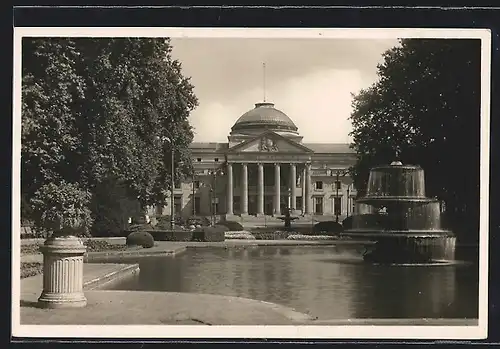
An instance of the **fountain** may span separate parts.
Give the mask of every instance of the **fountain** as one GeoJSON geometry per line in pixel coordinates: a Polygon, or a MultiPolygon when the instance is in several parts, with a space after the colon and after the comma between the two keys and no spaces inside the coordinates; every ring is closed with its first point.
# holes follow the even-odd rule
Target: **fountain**
{"type": "Polygon", "coordinates": [[[286,208],[285,211],[285,215],[277,218],[283,221],[284,221],[284,225],[285,229],[291,229],[291,222],[294,220],[298,219],[298,217],[292,217],[290,211],[291,211],[290,208],[286,208]]]}
{"type": "Polygon", "coordinates": [[[456,238],[451,231],[442,229],[440,220],[441,216],[439,200],[425,197],[424,170],[419,166],[403,165],[400,161],[396,161],[387,166],[373,167],[370,172],[366,196],[357,200],[356,204],[358,213],[352,217],[352,226],[344,231],[343,235],[371,240],[376,242],[366,250],[363,256],[365,261],[377,263],[402,264],[415,264],[444,263],[454,260],[456,238]]]}

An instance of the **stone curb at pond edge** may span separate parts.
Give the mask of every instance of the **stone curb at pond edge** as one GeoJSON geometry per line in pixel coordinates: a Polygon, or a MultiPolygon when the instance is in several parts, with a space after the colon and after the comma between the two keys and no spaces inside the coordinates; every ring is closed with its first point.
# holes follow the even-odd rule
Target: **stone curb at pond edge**
{"type": "Polygon", "coordinates": [[[139,264],[125,264],[121,269],[113,271],[109,273],[95,278],[84,283],[83,286],[84,291],[88,291],[98,289],[106,284],[134,274],[140,271],[139,264]]]}
{"type": "Polygon", "coordinates": [[[96,258],[109,257],[126,257],[139,256],[143,257],[152,256],[171,256],[185,251],[187,247],[181,246],[179,247],[175,247],[171,249],[165,249],[154,251],[145,250],[127,251],[111,251],[93,252],[89,252],[85,253],[84,258],[84,262],[86,262],[96,258]]]}

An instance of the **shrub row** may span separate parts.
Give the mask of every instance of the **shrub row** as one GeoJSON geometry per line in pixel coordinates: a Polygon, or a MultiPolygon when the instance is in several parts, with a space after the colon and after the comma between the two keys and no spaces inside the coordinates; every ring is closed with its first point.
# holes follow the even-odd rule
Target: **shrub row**
{"type": "Polygon", "coordinates": [[[338,223],[334,221],[325,221],[317,223],[313,227],[313,232],[317,233],[319,232],[336,233],[334,234],[341,233],[342,233],[344,228],[343,228],[342,224],[338,223]]]}

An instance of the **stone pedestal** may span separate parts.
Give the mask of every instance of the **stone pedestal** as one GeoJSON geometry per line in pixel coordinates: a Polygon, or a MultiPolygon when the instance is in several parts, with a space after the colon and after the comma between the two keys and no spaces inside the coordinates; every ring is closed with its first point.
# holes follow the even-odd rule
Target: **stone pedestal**
{"type": "Polygon", "coordinates": [[[87,301],[83,291],[83,259],[86,248],[78,237],[70,236],[64,237],[48,238],[40,249],[43,254],[43,290],[41,295],[38,300],[40,306],[47,308],[69,308],[82,307],[86,306],[87,301]]]}

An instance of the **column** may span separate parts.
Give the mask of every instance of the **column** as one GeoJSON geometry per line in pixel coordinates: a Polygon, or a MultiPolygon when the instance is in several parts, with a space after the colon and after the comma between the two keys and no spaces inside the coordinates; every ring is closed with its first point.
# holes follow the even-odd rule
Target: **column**
{"type": "Polygon", "coordinates": [[[311,193],[311,164],[309,163],[307,164],[306,165],[306,203],[306,213],[311,215],[313,211],[311,193]]]}
{"type": "Polygon", "coordinates": [[[302,199],[302,213],[303,215],[306,214],[306,172],[306,168],[305,165],[302,169],[301,183],[302,199]]]}
{"type": "Polygon", "coordinates": [[[263,164],[259,162],[258,167],[258,189],[257,210],[257,215],[263,215],[264,213],[264,171],[263,164]]]}
{"type": "Polygon", "coordinates": [[[279,215],[281,213],[280,200],[280,165],[279,163],[275,163],[275,196],[274,201],[275,207],[274,211],[275,215],[279,215]]]}
{"type": "Polygon", "coordinates": [[[290,178],[291,184],[290,182],[291,196],[291,207],[292,212],[296,211],[296,191],[295,193],[296,187],[296,165],[292,163],[291,165],[290,163],[290,178]]]}
{"type": "Polygon", "coordinates": [[[38,301],[40,306],[46,308],[68,308],[85,307],[87,303],[83,290],[83,263],[84,255],[87,249],[79,238],[70,236],[62,238],[51,238],[47,239],[41,249],[43,256],[43,289],[38,301]]]}
{"type": "Polygon", "coordinates": [[[231,163],[227,163],[227,199],[227,206],[226,211],[227,215],[232,215],[233,213],[233,172],[232,165],[231,163]]]}
{"type": "Polygon", "coordinates": [[[242,163],[242,170],[241,191],[241,200],[240,198],[241,206],[241,214],[243,215],[247,215],[248,213],[248,168],[246,163],[242,163]]]}

